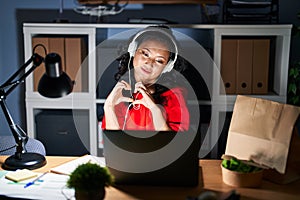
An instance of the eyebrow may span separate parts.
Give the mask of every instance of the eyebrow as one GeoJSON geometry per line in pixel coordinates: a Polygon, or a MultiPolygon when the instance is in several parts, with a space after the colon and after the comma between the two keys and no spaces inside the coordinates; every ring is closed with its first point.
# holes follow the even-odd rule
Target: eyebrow
{"type": "MultiPolygon", "coordinates": [[[[141,48],[138,49],[145,50],[146,50],[151,53],[151,50],[149,48],[145,47],[141,48]]],[[[163,56],[155,56],[161,58],[165,60],[167,60],[169,59],[163,56]]]]}

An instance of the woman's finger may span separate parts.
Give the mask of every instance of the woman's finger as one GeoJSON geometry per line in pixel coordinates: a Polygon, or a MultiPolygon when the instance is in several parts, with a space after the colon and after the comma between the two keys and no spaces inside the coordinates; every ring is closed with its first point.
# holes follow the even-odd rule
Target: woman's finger
{"type": "Polygon", "coordinates": [[[125,86],[124,89],[126,90],[130,90],[131,88],[130,84],[127,82],[123,80],[119,81],[125,86]]]}
{"type": "Polygon", "coordinates": [[[135,85],[135,92],[134,90],[135,94],[138,90],[138,89],[142,88],[140,89],[147,90],[147,88],[141,83],[143,82],[137,82],[135,85]]]}
{"type": "Polygon", "coordinates": [[[146,108],[147,106],[144,101],[140,100],[135,100],[134,102],[133,100],[133,105],[137,105],[141,104],[145,106],[146,108]]]}
{"type": "Polygon", "coordinates": [[[120,97],[119,100],[121,102],[129,102],[129,103],[133,102],[133,99],[128,97],[120,97]]]}
{"type": "Polygon", "coordinates": [[[139,88],[138,87],[137,92],[141,93],[143,97],[146,95],[149,97],[151,97],[150,93],[146,90],[142,89],[144,88],[139,88]]]}

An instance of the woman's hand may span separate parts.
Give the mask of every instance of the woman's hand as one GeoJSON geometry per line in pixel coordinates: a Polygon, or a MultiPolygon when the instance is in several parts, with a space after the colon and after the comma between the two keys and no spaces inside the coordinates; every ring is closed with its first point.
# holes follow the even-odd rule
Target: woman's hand
{"type": "Polygon", "coordinates": [[[137,82],[135,85],[135,93],[141,93],[136,96],[142,95],[142,98],[134,101],[133,104],[136,105],[141,104],[145,106],[147,108],[151,110],[153,108],[157,106],[154,101],[154,100],[151,95],[149,90],[140,82],[137,82]]]}
{"type": "Polygon", "coordinates": [[[143,97],[140,99],[134,101],[133,104],[136,105],[141,104],[148,108],[150,111],[152,115],[153,123],[155,130],[162,131],[164,131],[171,130],[169,126],[167,125],[166,120],[162,111],[163,107],[156,104],[155,104],[154,100],[151,95],[149,88],[146,88],[141,82],[137,82],[135,86],[135,92],[139,92],[143,97]]]}
{"type": "Polygon", "coordinates": [[[106,129],[111,130],[120,130],[120,126],[114,109],[115,105],[119,104],[121,102],[132,102],[133,100],[132,98],[126,97],[123,96],[122,92],[123,88],[125,90],[129,90],[131,89],[129,84],[126,82],[122,80],[123,81],[118,82],[113,89],[107,98],[104,105],[105,121],[106,125],[106,129]]]}
{"type": "Polygon", "coordinates": [[[126,97],[123,96],[122,92],[123,88],[125,90],[129,90],[131,89],[129,84],[126,81],[122,80],[121,81],[117,83],[107,98],[105,102],[104,108],[105,107],[113,107],[121,102],[132,102],[133,100],[132,98],[126,97]]]}

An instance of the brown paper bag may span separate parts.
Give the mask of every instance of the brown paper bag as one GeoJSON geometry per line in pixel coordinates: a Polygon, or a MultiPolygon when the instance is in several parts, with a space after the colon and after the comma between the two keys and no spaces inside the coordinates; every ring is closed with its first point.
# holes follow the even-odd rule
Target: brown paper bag
{"type": "MultiPolygon", "coordinates": [[[[273,169],[282,174],[286,174],[286,169],[291,139],[295,123],[300,112],[300,108],[295,106],[275,102],[268,100],[238,95],[235,103],[232,117],[229,129],[225,154],[228,155],[232,155],[240,159],[248,160],[252,160],[257,163],[273,169]]],[[[297,148],[300,149],[299,145],[297,148]]]]}

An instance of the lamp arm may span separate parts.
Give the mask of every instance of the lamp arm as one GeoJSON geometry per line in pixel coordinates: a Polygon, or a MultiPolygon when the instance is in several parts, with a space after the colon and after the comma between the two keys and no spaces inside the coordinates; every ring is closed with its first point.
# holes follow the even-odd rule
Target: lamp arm
{"type": "Polygon", "coordinates": [[[25,145],[26,144],[28,140],[28,136],[22,128],[16,124],[11,116],[6,104],[6,97],[21,83],[25,80],[27,76],[28,76],[42,63],[44,59],[40,55],[36,54],[33,54],[30,59],[17,70],[5,83],[0,86],[0,104],[7,122],[16,142],[16,151],[15,155],[17,159],[21,159],[21,157],[22,153],[26,152],[25,145]],[[33,64],[30,69],[21,76],[18,80],[14,81],[15,79],[32,61],[34,63],[33,64]],[[4,90],[8,87],[7,91],[4,90]]]}
{"type": "Polygon", "coordinates": [[[16,157],[20,159],[22,153],[26,152],[25,146],[28,140],[28,136],[22,128],[16,124],[15,123],[12,118],[10,114],[6,104],[5,99],[1,99],[3,100],[0,100],[0,104],[7,122],[11,131],[16,142],[16,154],[15,152],[16,157]]]}
{"type": "Polygon", "coordinates": [[[2,90],[4,91],[4,95],[6,96],[10,93],[21,83],[43,62],[44,58],[41,56],[35,53],[10,77],[8,79],[4,84],[0,86],[0,90],[2,90]],[[18,80],[14,81],[17,76],[23,71],[27,68],[26,67],[31,63],[33,63],[32,67],[21,76],[18,80]],[[6,92],[5,89],[6,88],[9,87],[9,90],[8,88],[6,92]]]}

